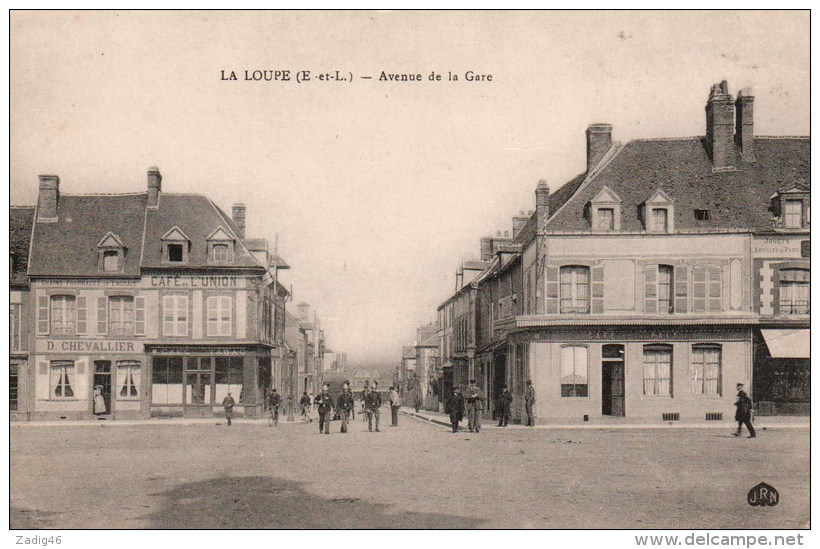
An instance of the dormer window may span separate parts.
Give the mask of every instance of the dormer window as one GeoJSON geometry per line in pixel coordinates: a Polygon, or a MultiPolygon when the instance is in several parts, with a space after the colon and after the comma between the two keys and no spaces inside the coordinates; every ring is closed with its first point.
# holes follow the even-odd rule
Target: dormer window
{"type": "Polygon", "coordinates": [[[176,226],[170,230],[161,238],[163,249],[163,261],[167,263],[187,263],[188,259],[188,254],[190,247],[190,239],[176,226]]]}
{"type": "Polygon", "coordinates": [[[787,229],[803,229],[808,228],[810,221],[809,211],[810,205],[810,188],[799,184],[791,184],[781,189],[771,197],[772,201],[772,210],[776,217],[775,225],[787,229]]]}
{"type": "Polygon", "coordinates": [[[594,231],[609,231],[620,230],[621,206],[621,200],[615,192],[608,187],[604,186],[590,201],[589,206],[591,225],[594,231]]]}
{"type": "Polygon", "coordinates": [[[664,191],[659,189],[644,203],[642,207],[645,226],[647,231],[653,233],[669,233],[674,232],[674,216],[673,201],[664,191]]]}
{"type": "Polygon", "coordinates": [[[219,264],[229,263],[233,262],[234,256],[234,246],[235,240],[224,228],[220,226],[207,238],[207,252],[210,263],[219,264]]]}
{"type": "Polygon", "coordinates": [[[124,267],[124,262],[125,248],[120,238],[112,232],[108,232],[101,240],[98,244],[98,271],[105,273],[118,273],[123,271],[124,267]]]}

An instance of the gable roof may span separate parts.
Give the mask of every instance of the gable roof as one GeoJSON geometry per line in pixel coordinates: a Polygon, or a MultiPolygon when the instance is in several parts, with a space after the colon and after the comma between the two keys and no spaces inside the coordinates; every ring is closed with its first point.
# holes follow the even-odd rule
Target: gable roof
{"type": "Polygon", "coordinates": [[[147,193],[115,195],[73,195],[60,193],[57,222],[44,223],[35,221],[30,258],[29,276],[57,276],[138,277],[140,273],[140,259],[142,248],[142,237],[147,201],[147,193]],[[123,273],[110,274],[98,272],[98,245],[103,237],[110,232],[116,234],[125,248],[123,273]]]}
{"type": "Polygon", "coordinates": [[[124,247],[122,241],[119,236],[110,231],[109,231],[100,241],[97,245],[98,248],[105,247],[114,247],[119,248],[124,247]]]}
{"type": "Polygon", "coordinates": [[[9,214],[10,234],[9,239],[10,253],[15,255],[15,260],[10,277],[10,285],[28,285],[27,269],[29,262],[29,248],[31,240],[34,214],[35,208],[31,206],[29,207],[11,207],[9,214]]]}
{"type": "Polygon", "coordinates": [[[172,229],[177,228],[191,241],[187,262],[183,268],[210,267],[207,254],[207,239],[221,226],[226,235],[237,242],[234,254],[234,262],[227,267],[252,267],[264,269],[254,258],[236,234],[236,229],[232,222],[211,200],[201,195],[187,194],[163,193],[157,209],[147,209],[145,227],[145,241],[141,265],[145,268],[159,268],[169,266],[162,261],[162,241],[172,229]]]}
{"type": "MultiPolygon", "coordinates": [[[[684,229],[749,229],[757,231],[772,231],[771,195],[789,184],[809,185],[810,141],[804,137],[769,138],[760,136],[754,140],[756,163],[741,162],[738,154],[734,164],[736,170],[714,172],[702,137],[644,140],[631,141],[621,148],[614,157],[583,185],[579,184],[562,209],[555,208],[551,199],[550,208],[553,213],[547,224],[548,231],[590,231],[590,226],[585,214],[586,204],[606,185],[622,199],[621,231],[644,231],[638,208],[660,189],[674,201],[674,225],[677,231],[684,229]],[[694,209],[710,210],[710,219],[701,221],[694,218],[694,209]]],[[[577,178],[553,194],[575,186],[577,178]]]]}

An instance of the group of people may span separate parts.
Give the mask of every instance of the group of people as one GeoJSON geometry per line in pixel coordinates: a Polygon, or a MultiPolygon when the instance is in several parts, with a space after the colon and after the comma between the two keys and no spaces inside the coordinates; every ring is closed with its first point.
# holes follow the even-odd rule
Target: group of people
{"type": "MultiPolygon", "coordinates": [[[[481,422],[485,401],[483,393],[474,380],[470,380],[466,398],[459,387],[454,387],[452,394],[448,398],[445,404],[445,413],[449,414],[453,434],[459,430],[459,424],[467,415],[469,432],[479,433],[481,428],[481,422]]],[[[495,407],[499,427],[507,427],[510,417],[513,398],[507,386],[503,385],[499,394],[496,399],[495,407]]],[[[534,406],[535,402],[535,392],[531,380],[527,380],[524,397],[525,407],[527,418],[527,426],[535,426],[534,406]]]]}
{"type": "MultiPolygon", "coordinates": [[[[330,393],[330,388],[328,384],[323,385],[321,392],[313,398],[305,391],[300,400],[300,404],[304,421],[310,424],[314,419],[313,414],[314,410],[318,414],[319,432],[325,434],[329,434],[330,422],[337,414],[341,421],[340,433],[348,433],[351,419],[355,419],[355,400],[349,382],[344,382],[341,392],[335,399],[330,393]]],[[[379,432],[380,416],[380,409],[383,404],[381,395],[378,390],[378,383],[373,381],[373,385],[366,385],[361,398],[361,411],[368,424],[368,430],[379,432]]],[[[389,402],[391,409],[391,426],[398,427],[398,413],[400,406],[400,396],[392,385],[389,389],[389,402]]]]}

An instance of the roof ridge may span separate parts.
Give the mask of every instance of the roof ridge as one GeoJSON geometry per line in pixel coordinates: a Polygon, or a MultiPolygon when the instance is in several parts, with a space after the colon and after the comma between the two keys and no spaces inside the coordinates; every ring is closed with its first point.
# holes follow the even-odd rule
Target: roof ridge
{"type": "Polygon", "coordinates": [[[9,208],[12,209],[35,209],[36,205],[10,205],[9,208]]]}
{"type": "Polygon", "coordinates": [[[663,141],[671,141],[694,140],[701,140],[706,136],[684,136],[682,137],[666,137],[644,138],[638,138],[632,139],[626,143],[628,144],[630,142],[640,142],[663,141]]]}
{"type": "Polygon", "coordinates": [[[147,195],[147,192],[130,192],[128,193],[59,193],[63,196],[73,196],[71,197],[80,196],[132,196],[147,195]]]}
{"type": "Polygon", "coordinates": [[[793,139],[806,140],[810,140],[810,136],[793,135],[787,136],[770,136],[760,135],[755,137],[755,139],[769,139],[780,140],[793,139]]]}

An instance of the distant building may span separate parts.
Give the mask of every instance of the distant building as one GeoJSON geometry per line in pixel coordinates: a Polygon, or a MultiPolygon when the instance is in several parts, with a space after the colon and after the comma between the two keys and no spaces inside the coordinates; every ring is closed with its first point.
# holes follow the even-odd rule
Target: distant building
{"type": "Polygon", "coordinates": [[[9,242],[10,248],[10,279],[9,350],[10,354],[9,371],[9,390],[10,418],[14,420],[29,419],[33,404],[30,393],[25,389],[31,385],[29,361],[30,321],[32,310],[30,287],[27,273],[30,243],[35,211],[34,207],[12,207],[9,212],[10,232],[9,242]]]}

